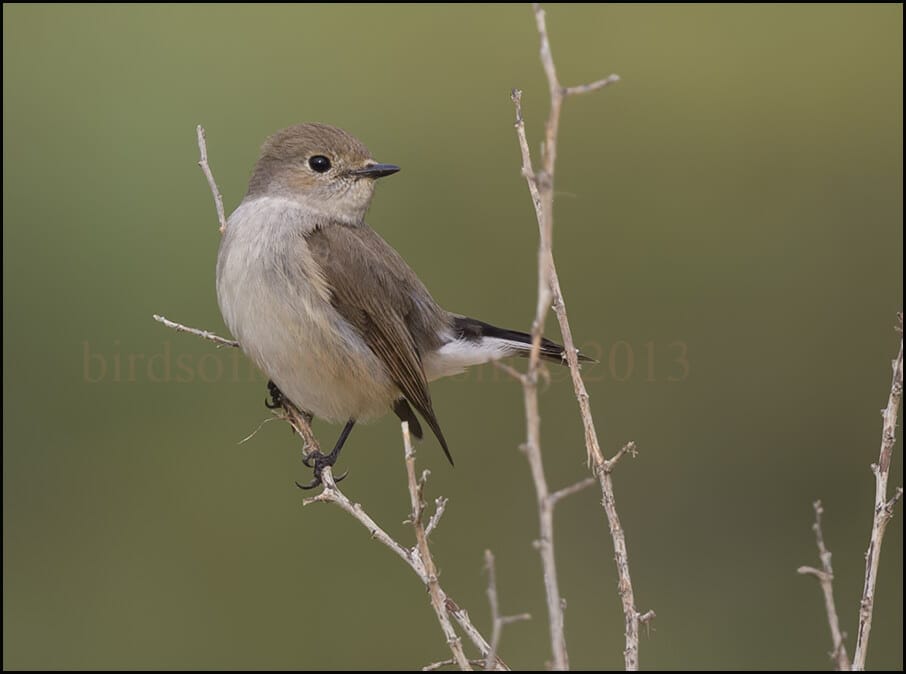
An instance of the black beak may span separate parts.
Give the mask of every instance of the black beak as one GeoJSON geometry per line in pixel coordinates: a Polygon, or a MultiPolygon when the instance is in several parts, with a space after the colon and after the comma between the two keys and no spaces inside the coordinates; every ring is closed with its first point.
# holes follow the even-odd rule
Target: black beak
{"type": "Polygon", "coordinates": [[[393,174],[400,171],[400,167],[390,164],[376,163],[349,172],[356,177],[361,177],[375,179],[393,174]]]}

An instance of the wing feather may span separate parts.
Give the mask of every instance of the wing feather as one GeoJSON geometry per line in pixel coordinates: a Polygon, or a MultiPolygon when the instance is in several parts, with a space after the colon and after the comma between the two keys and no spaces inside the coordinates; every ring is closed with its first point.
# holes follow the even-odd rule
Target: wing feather
{"type": "Polygon", "coordinates": [[[424,418],[436,436],[452,465],[452,458],[433,409],[429,388],[422,364],[422,353],[440,347],[439,328],[449,327],[451,318],[433,299],[422,283],[397,252],[367,225],[357,226],[331,225],[316,230],[307,236],[308,246],[329,288],[333,306],[360,334],[385,367],[390,378],[399,388],[402,394],[424,418]]]}

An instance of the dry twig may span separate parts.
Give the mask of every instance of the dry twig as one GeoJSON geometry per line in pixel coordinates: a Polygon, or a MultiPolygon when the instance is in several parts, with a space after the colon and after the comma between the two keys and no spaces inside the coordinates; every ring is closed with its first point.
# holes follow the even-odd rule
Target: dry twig
{"type": "Polygon", "coordinates": [[[416,537],[418,555],[423,568],[432,606],[457,665],[463,670],[470,670],[471,668],[463,650],[461,640],[454,630],[446,608],[446,596],[439,584],[436,567],[430,552],[427,535],[423,521],[424,506],[423,497],[423,490],[429,471],[424,472],[421,479],[416,479],[415,454],[411,441],[408,422],[402,422],[402,430],[409,491],[412,510],[410,518],[416,537]]]}
{"type": "Polygon", "coordinates": [[[881,547],[886,528],[903,493],[902,487],[897,487],[892,496],[888,498],[887,489],[892,453],[896,440],[895,434],[903,384],[903,313],[898,313],[897,332],[901,335],[898,356],[892,362],[892,381],[887,405],[882,411],[882,435],[879,462],[870,466],[875,476],[876,486],[873,519],[869,547],[865,555],[866,564],[863,590],[860,606],[857,639],[852,662],[849,661],[844,642],[845,635],[841,631],[833,597],[831,555],[824,544],[821,522],[823,511],[820,500],[815,502],[816,521],[814,527],[822,569],[804,566],[798,569],[798,573],[815,576],[821,584],[833,643],[832,655],[837,671],[864,671],[871,628],[881,547]]]}
{"type": "Polygon", "coordinates": [[[178,332],[184,332],[192,334],[212,342],[219,346],[239,347],[238,341],[227,339],[219,336],[211,332],[189,327],[172,321],[160,315],[154,314],[153,319],[178,332]]]}
{"type": "Polygon", "coordinates": [[[208,163],[206,143],[206,135],[204,127],[199,124],[196,129],[200,157],[198,164],[201,168],[207,180],[215,202],[215,207],[217,212],[220,234],[224,233],[227,226],[222,195],[217,185],[212,172],[208,163]]]}
{"type": "MultiPolygon", "coordinates": [[[[424,666],[421,671],[437,671],[448,666],[453,666],[457,664],[455,660],[450,659],[434,662],[424,666]]],[[[469,660],[469,664],[476,667],[480,667],[484,664],[484,660],[478,659],[469,660]]]]}
{"type": "Polygon", "coordinates": [[[847,671],[851,668],[844,641],[845,636],[841,631],[833,594],[833,570],[831,562],[831,552],[825,547],[821,522],[823,508],[820,499],[813,504],[815,512],[815,522],[812,527],[815,534],[822,568],[818,569],[813,567],[803,566],[797,570],[799,574],[811,575],[817,578],[821,586],[825,601],[825,606],[832,638],[833,649],[832,654],[837,671],[847,671]]]}
{"type": "Polygon", "coordinates": [[[485,568],[488,574],[488,584],[487,593],[492,616],[492,626],[491,649],[484,663],[483,670],[493,670],[495,665],[496,657],[502,635],[503,627],[512,623],[531,619],[531,615],[527,613],[510,616],[500,616],[499,603],[497,591],[495,560],[491,550],[485,550],[485,568]]]}
{"type": "MultiPolygon", "coordinates": [[[[409,436],[408,423],[402,424],[409,491],[413,509],[409,516],[416,534],[417,544],[414,548],[407,548],[398,543],[365,512],[361,505],[350,501],[337,486],[328,468],[322,471],[323,491],[315,496],[304,500],[303,505],[319,502],[335,503],[361,523],[370,533],[372,537],[388,547],[409,565],[427,587],[431,596],[431,602],[457,665],[462,669],[470,669],[470,661],[465,657],[460,640],[449,621],[450,615],[457,622],[479,651],[482,657],[481,664],[491,655],[491,646],[469,620],[468,613],[460,608],[441,588],[428,544],[427,529],[423,523],[424,504],[421,500],[427,471],[423,475],[421,481],[415,477],[414,454],[409,436]]],[[[305,437],[311,432],[305,416],[296,416],[289,419],[295,429],[305,437]]],[[[505,664],[499,657],[493,656],[494,668],[498,670],[508,670],[505,664]]],[[[447,501],[439,499],[436,501],[439,513],[447,501]]],[[[436,527],[439,517],[437,512],[431,519],[436,527]]]]}
{"type": "Polygon", "coordinates": [[[864,671],[867,655],[867,649],[871,628],[881,547],[886,527],[893,515],[893,509],[903,492],[902,487],[897,487],[893,495],[888,498],[887,489],[892,453],[895,443],[895,433],[903,385],[903,313],[898,313],[898,330],[900,337],[899,355],[892,361],[892,382],[887,405],[883,411],[882,437],[878,464],[872,464],[871,469],[875,476],[876,486],[873,521],[869,546],[865,556],[866,562],[865,578],[860,606],[858,631],[852,666],[853,670],[864,671]]]}
{"type": "MultiPolygon", "coordinates": [[[[553,550],[552,499],[544,477],[539,445],[540,423],[537,396],[537,377],[540,354],[540,342],[547,313],[553,304],[563,339],[566,358],[583,423],[588,461],[601,487],[604,507],[613,541],[619,578],[619,590],[625,618],[625,667],[629,670],[638,669],[639,628],[642,616],[636,608],[630,575],[625,538],[616,509],[611,472],[618,459],[627,451],[634,451],[634,444],[628,445],[608,462],[601,451],[591,413],[588,394],[581,376],[577,354],[552,251],[554,181],[560,113],[566,96],[591,92],[618,81],[620,77],[613,75],[587,85],[565,87],[559,82],[549,42],[544,11],[537,3],[533,7],[540,40],[540,57],[548,82],[551,103],[541,155],[541,169],[537,172],[533,169],[521,106],[522,91],[513,90],[512,97],[516,111],[515,126],[522,156],[522,173],[527,182],[539,227],[538,298],[531,334],[533,339],[528,371],[522,378],[527,418],[527,441],[525,445],[535,483],[541,526],[540,550],[543,564],[555,670],[568,668],[562,603],[557,585],[553,550]]],[[[646,623],[654,618],[654,612],[644,613],[646,623]]]]}
{"type": "MultiPolygon", "coordinates": [[[[470,621],[468,613],[463,610],[444,592],[439,583],[435,566],[428,547],[427,530],[422,522],[424,510],[422,499],[425,475],[420,480],[415,477],[414,458],[409,437],[408,426],[404,421],[403,430],[409,490],[413,505],[410,520],[416,533],[417,545],[412,548],[407,548],[398,543],[368,515],[360,504],[351,502],[337,486],[328,467],[322,472],[323,490],[318,495],[304,500],[303,506],[318,502],[335,503],[361,523],[369,532],[372,537],[385,545],[410,566],[429,590],[431,601],[455,659],[456,664],[463,669],[468,669],[469,662],[462,651],[460,639],[454,632],[448,616],[453,617],[480,652],[483,661],[490,655],[491,647],[470,621]]],[[[305,437],[310,431],[307,420],[300,416],[291,418],[292,426],[305,437]]],[[[499,657],[494,657],[496,670],[508,669],[499,657]]],[[[432,519],[437,522],[439,518],[435,515],[432,519]]]]}

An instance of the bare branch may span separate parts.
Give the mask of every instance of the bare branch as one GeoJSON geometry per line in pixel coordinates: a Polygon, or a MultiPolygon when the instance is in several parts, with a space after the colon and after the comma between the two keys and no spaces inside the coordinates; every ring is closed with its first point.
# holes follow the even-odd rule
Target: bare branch
{"type": "MultiPolygon", "coordinates": [[[[458,663],[452,659],[448,659],[431,663],[423,667],[421,671],[436,671],[448,666],[454,666],[458,663]]],[[[469,659],[469,664],[473,666],[480,667],[484,664],[484,660],[478,659],[469,659]]]]}
{"type": "Polygon", "coordinates": [[[201,168],[206,178],[214,200],[217,213],[220,233],[223,234],[226,228],[226,220],[222,195],[217,185],[212,172],[208,163],[205,128],[201,125],[197,125],[197,140],[200,154],[200,158],[198,164],[201,168]]]}
{"type": "Polygon", "coordinates": [[[488,576],[488,583],[487,594],[492,616],[492,624],[491,647],[488,658],[484,667],[485,670],[491,670],[493,666],[493,661],[492,656],[498,652],[500,640],[502,635],[502,623],[500,619],[498,595],[496,585],[496,572],[493,553],[489,550],[485,550],[485,566],[488,576]]]}
{"type": "MultiPolygon", "coordinates": [[[[481,653],[482,659],[476,662],[483,666],[492,648],[470,621],[468,613],[460,608],[440,587],[434,563],[427,545],[427,530],[422,525],[423,507],[420,496],[422,482],[415,477],[414,456],[407,453],[407,474],[410,496],[418,505],[409,516],[418,540],[417,548],[407,548],[398,543],[366,513],[361,505],[350,501],[338,487],[329,468],[322,470],[323,491],[303,501],[305,506],[315,503],[334,503],[361,523],[369,532],[372,538],[381,542],[407,563],[429,589],[434,607],[451,650],[456,658],[455,663],[462,668],[468,668],[469,661],[465,658],[460,641],[449,621],[448,615],[453,617],[481,653]],[[441,609],[438,614],[437,605],[441,609]]],[[[303,437],[313,437],[305,415],[290,413],[290,419],[293,426],[303,437]]],[[[504,662],[497,656],[492,658],[496,670],[509,670],[504,662]]],[[[404,426],[404,445],[411,451],[411,442],[408,438],[408,427],[404,426]]],[[[432,667],[438,668],[444,665],[435,663],[432,667]]],[[[435,527],[439,518],[435,513],[435,527]]]]}
{"type": "Polygon", "coordinates": [[[429,536],[439,523],[441,518],[444,514],[448,499],[441,497],[435,498],[435,513],[431,517],[425,528],[425,535],[429,536]]]}
{"type": "Polygon", "coordinates": [[[892,362],[892,382],[887,405],[882,412],[883,423],[879,462],[872,465],[876,483],[873,520],[870,541],[866,556],[865,578],[860,606],[859,622],[852,669],[860,671],[864,670],[867,657],[867,650],[871,628],[881,547],[886,527],[893,515],[893,508],[903,492],[899,487],[890,500],[887,495],[887,485],[893,448],[895,444],[895,433],[903,385],[903,314],[899,312],[897,329],[900,335],[900,344],[898,356],[892,362]]]}
{"type": "Polygon", "coordinates": [[[613,458],[604,462],[603,467],[603,471],[608,473],[612,472],[616,465],[624,455],[628,453],[634,458],[638,455],[638,450],[635,442],[631,441],[623,446],[613,458]]]}
{"type": "Polygon", "coordinates": [[[561,489],[551,494],[550,497],[551,502],[555,504],[564,498],[582,491],[597,482],[596,478],[590,477],[582,480],[570,486],[561,489]]]}
{"type": "Polygon", "coordinates": [[[524,374],[516,368],[509,365],[501,361],[492,361],[493,366],[519,382],[522,383],[524,379],[524,374]]]}
{"type": "Polygon", "coordinates": [[[223,338],[211,332],[189,327],[172,321],[162,316],[154,314],[153,319],[178,332],[184,332],[192,334],[212,342],[219,346],[239,347],[239,342],[234,340],[223,338]]]}
{"type": "MultiPolygon", "coordinates": [[[[484,657],[478,663],[479,666],[483,666],[490,651],[490,645],[473,625],[470,619],[468,612],[460,607],[448,595],[445,603],[448,611],[458,623],[460,627],[484,657]]],[[[496,658],[496,669],[499,671],[509,671],[509,667],[502,660],[499,655],[496,658]]]]}
{"type": "Polygon", "coordinates": [[[411,521],[416,537],[418,554],[425,571],[425,579],[431,599],[431,603],[446,638],[454,659],[461,670],[472,670],[462,648],[461,640],[450,622],[446,607],[446,597],[439,585],[436,568],[430,552],[426,531],[422,521],[424,505],[422,498],[422,490],[426,473],[421,481],[417,479],[415,468],[415,454],[411,441],[408,422],[402,422],[402,428],[404,443],[404,450],[411,504],[411,521]]]}
{"type": "MultiPolygon", "coordinates": [[[[612,475],[613,468],[621,456],[634,450],[635,444],[630,442],[622,448],[614,458],[601,464],[597,475],[602,491],[602,502],[608,521],[610,533],[614,544],[615,558],[618,574],[618,590],[623,607],[625,626],[625,636],[624,663],[627,671],[636,671],[639,667],[639,631],[642,615],[635,607],[634,594],[631,582],[627,549],[624,534],[615,504],[615,493],[613,488],[612,475]]],[[[654,611],[649,611],[645,615],[647,625],[655,616],[654,611]]]]}
{"type": "MultiPolygon", "coordinates": [[[[590,408],[589,396],[581,376],[577,354],[552,251],[554,180],[560,115],[563,102],[568,95],[585,93],[602,88],[618,80],[615,75],[589,84],[566,88],[560,84],[552,54],[544,10],[536,3],[533,7],[540,40],[540,57],[548,82],[551,101],[541,156],[541,170],[536,173],[532,166],[531,155],[526,138],[520,90],[513,90],[512,97],[516,111],[515,126],[522,156],[522,173],[527,181],[539,228],[538,304],[532,327],[533,347],[524,386],[529,437],[526,446],[536,485],[542,529],[542,539],[539,546],[543,559],[546,551],[552,552],[550,541],[544,535],[549,515],[545,506],[552,505],[544,482],[539,480],[532,456],[536,448],[533,438],[538,426],[537,391],[533,389],[535,383],[541,333],[549,305],[553,304],[563,340],[565,353],[584,428],[587,459],[601,487],[604,507],[613,541],[619,578],[619,589],[625,620],[625,638],[624,661],[627,670],[639,669],[638,653],[640,614],[636,608],[630,575],[625,538],[616,509],[611,473],[613,467],[623,454],[634,449],[634,445],[625,447],[607,463],[601,450],[590,408]]],[[[563,639],[563,622],[559,596],[553,594],[557,588],[548,584],[548,566],[545,561],[545,581],[551,618],[551,634],[555,669],[568,667],[563,639]],[[552,597],[556,597],[558,607],[552,606],[552,597]]],[[[645,614],[646,623],[653,619],[654,613],[650,611],[645,614]]]]}
{"type": "Polygon", "coordinates": [[[495,666],[498,649],[504,625],[531,619],[531,615],[527,613],[510,616],[500,616],[496,581],[496,573],[494,556],[490,550],[485,550],[485,568],[488,574],[488,584],[487,593],[492,616],[492,631],[491,648],[484,663],[484,669],[488,671],[493,670],[495,666]]]}
{"type": "Polygon", "coordinates": [[[424,577],[424,570],[418,559],[413,555],[413,551],[399,544],[366,513],[360,504],[351,502],[337,486],[329,466],[322,470],[321,476],[324,488],[317,496],[305,498],[302,505],[306,506],[316,503],[334,503],[357,520],[368,530],[371,537],[385,545],[402,559],[420,576],[424,577]]]}
{"type": "Polygon", "coordinates": [[[611,74],[611,75],[603,79],[587,84],[564,88],[563,91],[564,96],[579,95],[589,93],[620,81],[620,77],[615,74],[611,74]]]}
{"type": "MultiPolygon", "coordinates": [[[[551,300],[548,263],[550,257],[545,249],[545,242],[550,240],[542,236],[539,255],[538,298],[535,318],[532,324],[532,348],[527,372],[520,376],[526,412],[526,431],[527,439],[523,446],[530,467],[535,488],[539,514],[540,537],[535,545],[541,556],[554,670],[569,670],[569,664],[564,632],[564,620],[563,603],[558,584],[553,541],[553,505],[544,470],[540,442],[540,418],[538,396],[538,371],[540,363],[540,347],[545,316],[549,310],[551,300]]],[[[513,89],[512,96],[516,111],[516,128],[523,159],[523,174],[527,181],[537,215],[540,219],[543,207],[538,181],[532,168],[521,108],[521,91],[513,89]]]]}
{"type": "Polygon", "coordinates": [[[815,512],[815,522],[812,527],[815,533],[822,569],[804,566],[797,570],[799,574],[812,575],[818,579],[824,596],[826,611],[832,638],[833,649],[832,653],[836,671],[847,671],[851,668],[844,641],[844,636],[841,630],[833,594],[833,570],[831,562],[831,552],[825,547],[821,522],[822,516],[824,511],[820,499],[813,504],[815,512]]]}

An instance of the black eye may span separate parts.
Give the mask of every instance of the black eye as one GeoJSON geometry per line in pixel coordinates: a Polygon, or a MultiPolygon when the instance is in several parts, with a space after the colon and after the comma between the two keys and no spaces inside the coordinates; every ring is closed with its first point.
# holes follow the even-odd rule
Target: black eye
{"type": "Polygon", "coordinates": [[[331,168],[331,162],[326,156],[320,155],[315,155],[310,158],[308,162],[312,170],[319,173],[323,173],[327,171],[331,168]]]}

